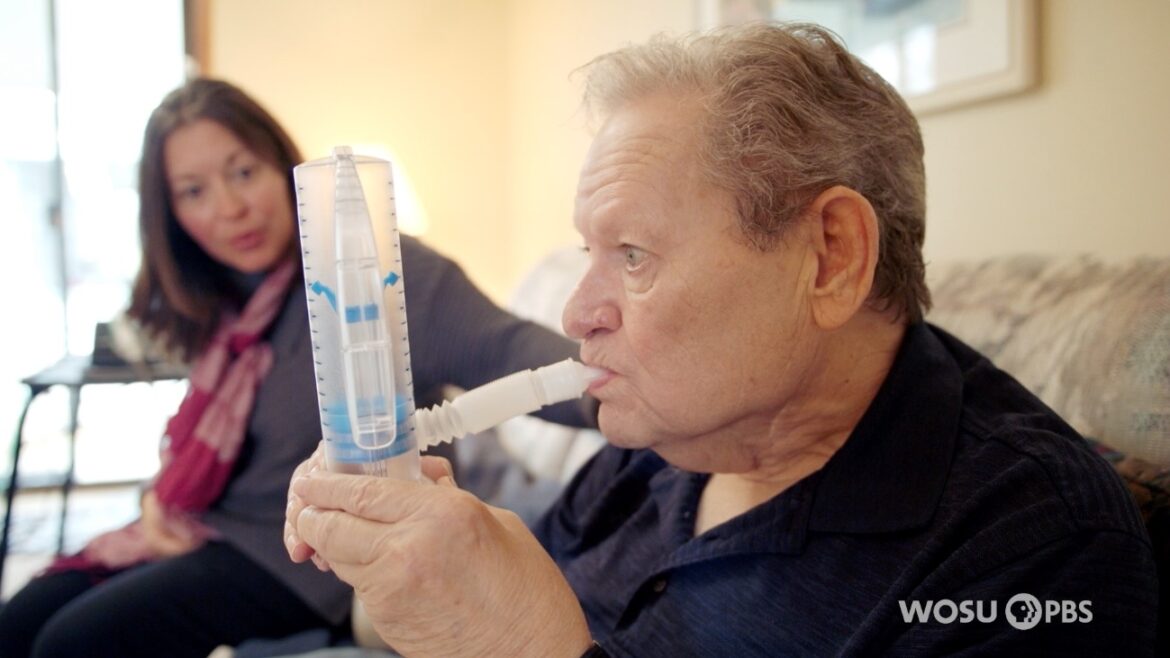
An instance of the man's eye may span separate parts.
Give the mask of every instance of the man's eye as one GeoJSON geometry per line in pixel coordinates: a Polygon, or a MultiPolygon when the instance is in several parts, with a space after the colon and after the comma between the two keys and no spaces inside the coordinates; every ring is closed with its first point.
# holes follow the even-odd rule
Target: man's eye
{"type": "Polygon", "coordinates": [[[642,265],[646,258],[646,252],[636,247],[628,245],[624,247],[625,251],[625,256],[626,268],[631,271],[635,270],[642,265]]]}

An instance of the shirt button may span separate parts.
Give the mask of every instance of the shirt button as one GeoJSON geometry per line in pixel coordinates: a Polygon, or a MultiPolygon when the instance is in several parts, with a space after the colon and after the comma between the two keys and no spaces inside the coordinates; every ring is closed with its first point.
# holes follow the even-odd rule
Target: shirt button
{"type": "Polygon", "coordinates": [[[667,583],[665,578],[659,578],[653,582],[652,587],[653,592],[658,593],[662,593],[666,588],[667,583]]]}

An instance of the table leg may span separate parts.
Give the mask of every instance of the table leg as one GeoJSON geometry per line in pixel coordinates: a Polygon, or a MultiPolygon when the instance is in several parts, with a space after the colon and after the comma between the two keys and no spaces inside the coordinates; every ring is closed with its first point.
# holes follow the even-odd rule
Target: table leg
{"type": "Polygon", "coordinates": [[[11,525],[13,518],[13,504],[18,485],[18,474],[19,462],[23,440],[23,427],[31,404],[38,394],[42,392],[44,388],[33,387],[21,412],[12,444],[12,456],[11,469],[6,490],[5,513],[2,530],[0,530],[0,585],[2,585],[5,564],[9,546],[9,537],[11,525]]]}
{"type": "Polygon", "coordinates": [[[76,443],[76,435],[78,427],[78,418],[81,386],[70,386],[70,418],[68,442],[68,459],[62,487],[62,504],[60,516],[57,549],[57,555],[64,554],[64,545],[66,534],[68,503],[69,497],[74,481],[76,443]]]}

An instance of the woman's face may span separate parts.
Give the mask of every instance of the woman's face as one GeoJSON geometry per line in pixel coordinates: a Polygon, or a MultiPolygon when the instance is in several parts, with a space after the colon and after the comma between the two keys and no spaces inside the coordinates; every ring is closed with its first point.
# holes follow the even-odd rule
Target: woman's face
{"type": "Polygon", "coordinates": [[[207,119],[199,119],[175,130],[164,142],[164,160],[172,207],[181,227],[212,259],[242,273],[264,272],[276,266],[288,252],[295,225],[289,194],[287,175],[255,154],[232,133],[217,122],[207,119]]]}

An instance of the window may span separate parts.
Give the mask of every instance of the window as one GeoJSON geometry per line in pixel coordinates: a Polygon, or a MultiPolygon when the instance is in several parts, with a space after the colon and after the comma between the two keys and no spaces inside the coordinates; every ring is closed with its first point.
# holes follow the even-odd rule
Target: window
{"type": "MultiPolygon", "coordinates": [[[[0,129],[0,197],[4,202],[6,235],[0,241],[0,275],[5,285],[5,356],[0,361],[0,427],[13,433],[26,393],[19,381],[68,353],[85,354],[91,351],[95,322],[111,320],[127,303],[130,284],[138,266],[136,171],[143,130],[149,113],[167,92],[182,83],[185,71],[183,0],[0,0],[0,129]]],[[[64,426],[67,418],[64,396],[45,396],[36,409],[64,426]],[[40,411],[49,404],[59,404],[60,411],[40,411]]],[[[0,460],[6,474],[12,457],[6,449],[0,460]]]]}

